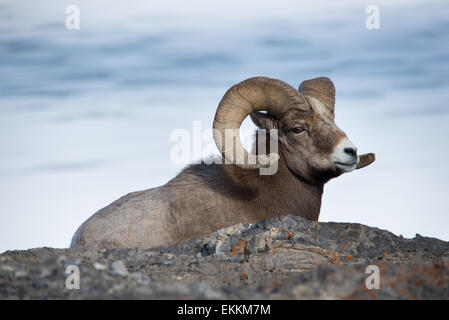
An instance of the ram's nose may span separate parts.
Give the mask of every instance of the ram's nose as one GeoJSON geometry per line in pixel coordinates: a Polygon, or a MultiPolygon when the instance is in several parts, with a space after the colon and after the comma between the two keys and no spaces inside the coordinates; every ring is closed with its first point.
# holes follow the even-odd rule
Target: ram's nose
{"type": "Polygon", "coordinates": [[[341,172],[349,172],[355,169],[358,162],[359,162],[359,158],[357,154],[357,148],[348,138],[344,138],[335,148],[331,156],[331,160],[335,165],[341,172]]]}
{"type": "Polygon", "coordinates": [[[346,147],[344,148],[344,152],[353,157],[353,158],[357,158],[357,149],[358,148],[350,146],[352,147],[346,147]]]}

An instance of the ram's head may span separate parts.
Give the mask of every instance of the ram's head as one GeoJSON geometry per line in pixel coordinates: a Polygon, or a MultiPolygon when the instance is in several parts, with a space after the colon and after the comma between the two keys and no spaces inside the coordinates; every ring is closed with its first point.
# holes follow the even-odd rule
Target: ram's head
{"type": "Polygon", "coordinates": [[[358,156],[356,146],[349,140],[344,132],[334,122],[335,94],[335,87],[329,78],[321,77],[302,82],[298,90],[279,80],[263,77],[254,77],[246,80],[232,87],[226,92],[217,109],[214,121],[214,138],[219,149],[225,159],[236,166],[246,169],[254,169],[269,166],[270,162],[277,161],[281,158],[292,173],[305,181],[314,182],[326,181],[343,173],[362,168],[370,164],[375,160],[375,156],[371,153],[358,156]],[[260,129],[276,129],[279,143],[278,153],[262,154],[255,155],[246,151],[241,143],[238,131],[242,122],[248,115],[260,129]],[[235,142],[232,149],[225,149],[227,130],[233,130],[237,132],[235,142]]]}

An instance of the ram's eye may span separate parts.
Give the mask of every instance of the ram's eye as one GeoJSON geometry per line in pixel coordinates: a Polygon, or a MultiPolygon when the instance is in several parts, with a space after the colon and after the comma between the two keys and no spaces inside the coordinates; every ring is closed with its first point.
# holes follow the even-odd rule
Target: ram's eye
{"type": "Polygon", "coordinates": [[[293,130],[294,133],[298,134],[306,130],[305,129],[305,128],[298,126],[299,127],[294,127],[293,130]]]}

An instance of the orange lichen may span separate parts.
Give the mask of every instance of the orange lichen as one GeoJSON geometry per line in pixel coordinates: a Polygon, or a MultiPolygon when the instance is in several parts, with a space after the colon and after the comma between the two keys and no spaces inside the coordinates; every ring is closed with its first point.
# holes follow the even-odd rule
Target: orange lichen
{"type": "Polygon", "coordinates": [[[239,252],[244,253],[244,251],[246,247],[246,242],[245,240],[241,240],[236,246],[234,245],[232,249],[232,254],[235,256],[237,256],[239,252]]]}
{"type": "Polygon", "coordinates": [[[337,252],[338,253],[336,253],[331,257],[333,265],[334,264],[339,265],[340,263],[340,258],[341,254],[337,252]]]}
{"type": "Polygon", "coordinates": [[[245,273],[241,274],[240,273],[240,277],[241,281],[247,281],[248,279],[248,275],[245,273]]]}

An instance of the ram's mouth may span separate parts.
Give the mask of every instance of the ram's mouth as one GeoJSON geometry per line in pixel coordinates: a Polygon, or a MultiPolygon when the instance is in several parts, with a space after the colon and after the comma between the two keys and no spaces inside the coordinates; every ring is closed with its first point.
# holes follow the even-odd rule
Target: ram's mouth
{"type": "Polygon", "coordinates": [[[338,162],[334,162],[334,164],[344,166],[352,166],[357,164],[357,162],[346,163],[338,162]]]}
{"type": "Polygon", "coordinates": [[[344,163],[342,162],[334,162],[334,164],[337,169],[340,173],[345,173],[350,172],[355,170],[357,166],[357,162],[344,163]]]}

